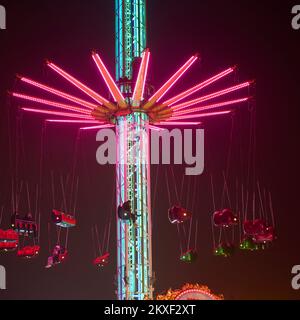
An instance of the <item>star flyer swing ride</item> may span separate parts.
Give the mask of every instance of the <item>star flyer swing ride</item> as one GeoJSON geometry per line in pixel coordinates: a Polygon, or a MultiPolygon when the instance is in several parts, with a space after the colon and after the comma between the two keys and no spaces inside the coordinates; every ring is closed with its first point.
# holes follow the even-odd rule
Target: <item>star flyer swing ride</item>
{"type": "Polygon", "coordinates": [[[116,46],[116,79],[114,80],[98,53],[92,52],[92,58],[113,99],[108,100],[51,61],[47,61],[45,65],[89,97],[85,100],[23,76],[17,76],[21,82],[41,90],[50,95],[65,99],[65,103],[54,101],[49,98],[32,96],[21,92],[11,92],[12,96],[21,100],[47,106],[47,109],[34,107],[20,107],[24,111],[56,117],[45,121],[65,124],[70,123],[82,125],[84,130],[92,129],[115,128],[117,139],[116,185],[117,227],[117,266],[118,300],[134,300],[153,299],[152,240],[150,178],[150,162],[142,159],[149,159],[149,140],[150,130],[160,130],[165,127],[174,126],[199,125],[201,120],[209,117],[227,115],[233,112],[231,108],[249,100],[248,89],[252,82],[248,81],[208,94],[191,98],[197,93],[236,71],[234,67],[230,67],[206,80],[201,82],[169,99],[165,99],[166,94],[198,60],[198,55],[193,55],[153,94],[147,79],[150,54],[146,41],[146,0],[115,0],[116,46]],[[239,98],[223,100],[222,96],[226,96],[246,88],[247,94],[239,98]],[[134,66],[139,64],[139,70],[134,78],[134,66]]]}

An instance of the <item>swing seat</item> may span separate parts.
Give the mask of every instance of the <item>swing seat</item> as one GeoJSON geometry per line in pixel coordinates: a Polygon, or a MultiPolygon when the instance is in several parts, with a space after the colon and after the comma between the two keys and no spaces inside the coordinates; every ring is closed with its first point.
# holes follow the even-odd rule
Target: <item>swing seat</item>
{"type": "Polygon", "coordinates": [[[196,261],[198,257],[197,251],[193,249],[188,250],[185,254],[181,255],[180,260],[183,262],[188,263],[192,263],[196,262],[196,261]]]}
{"type": "Polygon", "coordinates": [[[11,226],[13,230],[19,234],[32,235],[35,237],[37,237],[37,233],[38,227],[36,223],[35,222],[29,214],[24,217],[25,218],[20,218],[18,214],[14,214],[11,219],[11,226]]]}
{"type": "Polygon", "coordinates": [[[214,253],[215,256],[219,256],[227,258],[228,257],[232,256],[234,253],[234,249],[235,251],[234,245],[229,243],[222,243],[217,247],[215,248],[214,253]]]}
{"type": "Polygon", "coordinates": [[[19,239],[18,233],[11,229],[6,231],[0,229],[0,242],[5,242],[3,243],[11,242],[13,243],[18,242],[18,237],[19,239]]]}
{"type": "Polygon", "coordinates": [[[108,265],[109,263],[110,253],[105,253],[104,255],[96,258],[93,262],[94,265],[98,267],[102,268],[108,265]]]}
{"type": "Polygon", "coordinates": [[[135,224],[136,220],[136,215],[135,215],[131,212],[131,208],[130,201],[126,201],[122,206],[121,204],[118,208],[118,215],[119,219],[125,222],[128,222],[133,221],[135,224]]]}
{"type": "Polygon", "coordinates": [[[58,245],[54,248],[52,255],[53,256],[48,257],[48,262],[46,268],[48,269],[58,265],[64,262],[66,259],[68,255],[68,251],[65,248],[58,245]]]}
{"type": "Polygon", "coordinates": [[[225,209],[221,211],[216,211],[213,215],[213,216],[214,225],[217,227],[229,227],[237,224],[238,222],[238,217],[234,214],[232,210],[228,209],[225,209]]]}
{"type": "Polygon", "coordinates": [[[18,245],[18,241],[12,242],[10,242],[0,241],[0,252],[6,252],[15,251],[17,249],[18,245]]]}
{"type": "Polygon", "coordinates": [[[180,224],[191,219],[192,214],[186,210],[187,209],[175,205],[168,210],[168,214],[169,220],[172,224],[180,224]]]}
{"type": "Polygon", "coordinates": [[[35,257],[39,254],[40,250],[40,246],[27,246],[22,249],[18,250],[17,255],[17,256],[21,258],[25,258],[30,259],[35,257]]]}
{"type": "Polygon", "coordinates": [[[265,233],[267,228],[266,225],[265,221],[261,219],[258,219],[254,220],[246,220],[243,225],[244,231],[244,233],[248,236],[254,236],[258,235],[263,234],[265,233]]]}
{"type": "Polygon", "coordinates": [[[249,251],[255,251],[259,250],[259,247],[254,241],[251,237],[247,237],[245,238],[241,241],[239,248],[242,250],[249,251]]]}
{"type": "Polygon", "coordinates": [[[47,261],[47,265],[44,267],[47,269],[52,268],[54,264],[53,263],[53,257],[51,256],[49,256],[47,261]]]}
{"type": "Polygon", "coordinates": [[[274,227],[270,226],[268,227],[267,227],[264,233],[255,235],[254,238],[254,242],[259,244],[263,244],[270,243],[274,242],[276,238],[274,227]]]}
{"type": "Polygon", "coordinates": [[[52,220],[56,225],[61,227],[64,228],[68,228],[75,227],[76,225],[76,219],[72,215],[64,213],[64,212],[56,210],[53,210],[52,213],[52,220]]]}

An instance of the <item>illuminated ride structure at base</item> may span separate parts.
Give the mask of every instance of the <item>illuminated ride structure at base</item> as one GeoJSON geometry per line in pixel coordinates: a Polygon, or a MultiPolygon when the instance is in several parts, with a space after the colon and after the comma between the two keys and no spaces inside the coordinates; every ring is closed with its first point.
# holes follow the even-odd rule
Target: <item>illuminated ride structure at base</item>
{"type": "Polygon", "coordinates": [[[222,300],[225,298],[221,295],[214,295],[208,287],[197,284],[185,284],[181,289],[175,290],[170,289],[165,293],[167,294],[158,295],[156,299],[157,300],[222,300]]]}
{"type": "MultiPolygon", "coordinates": [[[[192,96],[234,72],[236,67],[229,68],[183,92],[169,99],[163,99],[167,93],[198,59],[198,55],[191,56],[166,83],[154,92],[147,80],[150,52],[146,44],[146,0],[115,0],[116,28],[116,82],[112,77],[98,53],[93,52],[92,57],[99,72],[108,87],[112,100],[108,100],[96,92],[52,62],[45,62],[50,69],[88,96],[89,100],[82,99],[60,90],[22,76],[18,76],[21,82],[41,90],[47,94],[64,99],[65,103],[54,101],[48,98],[41,98],[18,92],[11,93],[15,98],[36,104],[47,105],[48,109],[39,109],[35,107],[21,107],[24,111],[56,117],[45,121],[53,123],[69,123],[85,125],[79,129],[87,130],[91,129],[115,128],[117,137],[116,188],[117,214],[117,260],[118,300],[134,300],[153,299],[152,249],[151,244],[152,238],[150,181],[149,140],[150,130],[161,130],[166,127],[173,126],[198,125],[207,117],[232,114],[231,108],[249,100],[248,89],[252,82],[247,81],[222,90],[197,97],[192,96]],[[226,100],[221,98],[244,89],[248,92],[243,97],[226,100]],[[135,75],[135,65],[137,70],[135,75]]],[[[65,224],[72,227],[74,222],[65,224]]]]}

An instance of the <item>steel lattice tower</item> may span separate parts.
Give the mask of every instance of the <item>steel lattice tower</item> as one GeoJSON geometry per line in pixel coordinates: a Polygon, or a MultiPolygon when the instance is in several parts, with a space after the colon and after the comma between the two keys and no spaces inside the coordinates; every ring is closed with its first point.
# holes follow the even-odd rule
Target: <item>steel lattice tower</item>
{"type": "MultiPolygon", "coordinates": [[[[117,224],[118,262],[118,299],[123,300],[141,300],[147,297],[151,299],[153,294],[152,283],[151,221],[150,173],[149,152],[149,120],[147,114],[139,111],[117,117],[116,125],[117,139],[117,154],[116,173],[117,207],[130,200],[132,213],[138,215],[135,224],[133,221],[127,222],[118,219],[117,224]]],[[[122,92],[127,98],[127,103],[134,105],[130,98],[132,94],[133,66],[135,59],[142,57],[142,53],[146,48],[146,13],[145,0],[116,0],[116,77],[122,92]]]]}

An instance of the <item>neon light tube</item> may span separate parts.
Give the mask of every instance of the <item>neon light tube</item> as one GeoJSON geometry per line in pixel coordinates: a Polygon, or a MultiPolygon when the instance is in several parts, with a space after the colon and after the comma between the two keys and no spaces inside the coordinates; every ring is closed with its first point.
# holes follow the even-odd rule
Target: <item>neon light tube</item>
{"type": "Polygon", "coordinates": [[[91,103],[73,96],[61,91],[55,89],[37,82],[30,79],[24,77],[20,77],[20,80],[28,84],[32,85],[41,89],[48,92],[53,94],[71,101],[76,103],[87,108],[92,109],[97,108],[98,105],[91,103]]]}
{"type": "Polygon", "coordinates": [[[174,111],[178,111],[183,109],[205,101],[213,99],[227,94],[250,86],[251,82],[246,82],[241,84],[228,88],[203,97],[189,101],[186,102],[172,107],[172,108],[174,111]]]}
{"type": "Polygon", "coordinates": [[[118,108],[116,106],[101,96],[91,89],[86,86],[76,79],[51,62],[47,62],[47,65],[53,70],[63,77],[79,89],[96,101],[102,105],[106,106],[110,110],[114,111],[118,108]]]}
{"type": "Polygon", "coordinates": [[[222,107],[229,105],[245,102],[249,100],[251,98],[249,97],[245,97],[247,98],[242,98],[240,99],[223,102],[218,103],[216,104],[212,104],[204,106],[198,108],[194,108],[187,110],[175,112],[172,114],[175,116],[185,115],[197,112],[205,111],[217,108],[222,107]]]}
{"type": "Polygon", "coordinates": [[[233,112],[231,111],[233,110],[228,110],[226,111],[214,112],[208,113],[204,113],[189,115],[185,116],[173,117],[170,119],[175,120],[181,120],[193,118],[200,118],[214,116],[225,115],[233,112]]]}
{"type": "Polygon", "coordinates": [[[93,53],[92,55],[93,59],[97,66],[97,67],[101,74],[110,92],[113,97],[114,101],[118,103],[121,108],[123,108],[123,109],[127,107],[127,104],[124,97],[120,91],[112,77],[98,54],[97,53],[93,53]]]}
{"type": "Polygon", "coordinates": [[[73,113],[61,112],[57,112],[50,110],[46,110],[31,108],[30,108],[25,107],[21,109],[27,112],[32,112],[36,113],[52,115],[68,117],[80,119],[93,120],[95,120],[91,117],[90,117],[83,115],[73,113]]]}
{"type": "MultiPolygon", "coordinates": [[[[51,119],[47,119],[44,121],[54,123],[60,123],[77,124],[95,124],[99,123],[98,121],[88,120],[71,120],[63,119],[65,120],[51,119]]],[[[101,125],[101,122],[100,123],[101,125]]],[[[104,122],[103,123],[104,125],[104,122]]]]}
{"type": "Polygon", "coordinates": [[[163,131],[167,129],[157,127],[155,124],[155,126],[153,125],[149,125],[149,129],[153,131],[163,131]]]}
{"type": "Polygon", "coordinates": [[[163,122],[155,124],[157,126],[172,126],[177,125],[181,126],[182,124],[182,126],[187,125],[199,125],[202,123],[200,122],[183,122],[169,121],[165,121],[167,122],[163,122]]]}
{"type": "Polygon", "coordinates": [[[231,67],[233,68],[228,68],[228,69],[218,74],[203,82],[202,82],[188,90],[187,90],[176,96],[164,102],[163,104],[166,105],[170,106],[188,97],[193,94],[210,85],[217,81],[233,72],[235,69],[235,67],[231,67]]]}
{"type": "Polygon", "coordinates": [[[153,95],[145,105],[144,108],[146,110],[150,109],[153,105],[161,99],[175,84],[184,74],[192,65],[198,58],[197,56],[192,56],[172,77],[153,95]]]}
{"type": "Polygon", "coordinates": [[[150,57],[150,53],[149,49],[146,49],[143,54],[141,63],[136,83],[132,99],[133,101],[133,105],[134,107],[138,107],[143,99],[144,99],[144,93],[146,80],[148,72],[149,61],[150,57]]]}
{"type": "Polygon", "coordinates": [[[93,130],[97,129],[110,128],[115,127],[112,125],[100,125],[98,126],[85,127],[79,129],[81,130],[93,130]]]}
{"type": "Polygon", "coordinates": [[[29,96],[23,94],[17,93],[12,93],[12,96],[18,98],[34,102],[51,106],[58,108],[64,109],[70,111],[78,112],[78,113],[90,115],[91,113],[91,111],[85,110],[81,108],[76,107],[63,104],[60,103],[47,100],[29,96]]]}

